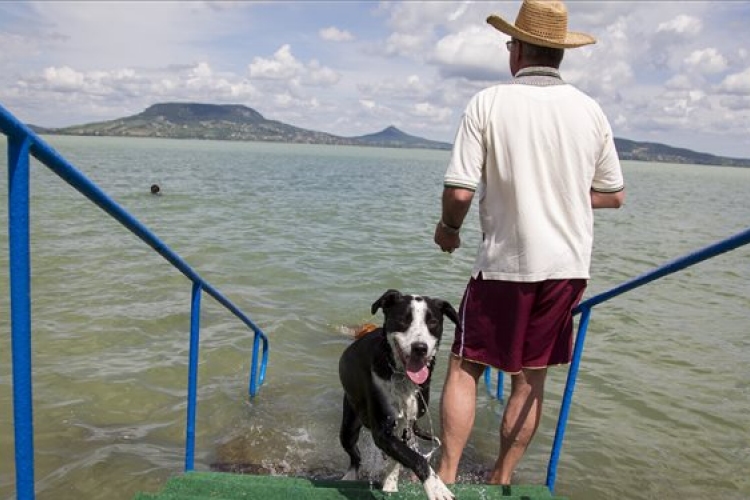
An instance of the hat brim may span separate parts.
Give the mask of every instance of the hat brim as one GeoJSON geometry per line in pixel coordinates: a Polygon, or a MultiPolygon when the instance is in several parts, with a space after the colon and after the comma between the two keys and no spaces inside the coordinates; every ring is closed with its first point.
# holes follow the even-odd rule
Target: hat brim
{"type": "Polygon", "coordinates": [[[555,41],[539,37],[518,28],[496,15],[492,15],[487,18],[488,23],[501,32],[521,41],[545,47],[562,49],[575,48],[596,43],[596,39],[588,34],[577,32],[567,32],[564,42],[555,41]]]}

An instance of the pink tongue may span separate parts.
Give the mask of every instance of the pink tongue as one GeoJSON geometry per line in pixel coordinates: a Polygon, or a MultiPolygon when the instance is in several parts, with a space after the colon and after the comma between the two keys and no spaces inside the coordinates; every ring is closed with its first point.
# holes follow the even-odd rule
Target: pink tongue
{"type": "Polygon", "coordinates": [[[416,384],[420,385],[426,381],[429,376],[428,366],[424,365],[420,368],[415,370],[411,368],[407,368],[406,373],[410,380],[416,384]]]}

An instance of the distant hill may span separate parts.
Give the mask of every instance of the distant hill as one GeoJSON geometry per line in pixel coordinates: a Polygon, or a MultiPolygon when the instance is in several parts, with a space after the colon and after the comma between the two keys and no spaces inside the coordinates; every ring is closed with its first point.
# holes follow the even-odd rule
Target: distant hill
{"type": "Polygon", "coordinates": [[[686,163],[700,165],[708,165],[750,167],[750,159],[744,159],[716,156],[711,154],[696,152],[688,149],[671,147],[660,143],[640,142],[625,139],[615,138],[615,145],[620,159],[655,162],[680,163],[686,163]]]}
{"type": "MultiPolygon", "coordinates": [[[[392,125],[377,133],[352,137],[345,137],[301,128],[266,118],[254,109],[241,105],[221,105],[194,103],[160,103],[151,106],[139,114],[113,120],[59,128],[31,127],[39,133],[62,135],[108,136],[250,141],[365,146],[450,150],[451,144],[409,135],[392,125]]],[[[615,145],[622,160],[750,167],[750,159],[727,158],[657,143],[643,142],[615,138],[615,145]]]]}
{"type": "Polygon", "coordinates": [[[267,119],[254,109],[240,105],[220,105],[189,103],[164,103],[153,105],[137,115],[106,121],[55,129],[43,129],[46,133],[64,135],[143,137],[274,142],[319,144],[450,149],[451,145],[412,136],[390,127],[379,133],[360,137],[346,137],[300,128],[277,121],[267,119]]]}
{"type": "Polygon", "coordinates": [[[191,103],[187,104],[179,103],[164,103],[153,105],[132,118],[163,120],[167,120],[177,124],[185,124],[189,125],[198,122],[222,121],[239,124],[262,124],[270,121],[254,109],[240,105],[220,105],[191,103]]]}
{"type": "Polygon", "coordinates": [[[352,139],[365,143],[372,146],[389,147],[423,148],[430,149],[439,149],[450,150],[453,144],[429,140],[407,134],[393,126],[390,126],[378,133],[354,137],[352,139]]]}
{"type": "Polygon", "coordinates": [[[50,134],[54,135],[56,133],[56,129],[50,128],[41,127],[36,125],[31,124],[27,124],[28,127],[36,133],[39,134],[50,134]]]}
{"type": "Polygon", "coordinates": [[[356,144],[353,141],[326,133],[303,129],[265,118],[255,110],[241,105],[221,105],[186,103],[163,103],[152,105],[140,114],[113,120],[54,129],[52,133],[63,135],[111,136],[165,138],[252,141],[328,144],[356,144]]]}

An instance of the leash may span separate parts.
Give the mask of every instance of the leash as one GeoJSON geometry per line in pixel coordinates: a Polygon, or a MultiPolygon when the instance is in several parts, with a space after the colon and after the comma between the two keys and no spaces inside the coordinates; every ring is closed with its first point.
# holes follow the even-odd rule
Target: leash
{"type": "Polygon", "coordinates": [[[430,408],[424,398],[421,391],[418,391],[419,398],[421,399],[423,404],[424,404],[430,427],[430,434],[432,437],[432,449],[424,455],[418,449],[414,450],[423,455],[428,462],[430,461],[434,453],[440,448],[442,444],[439,438],[435,436],[433,420],[432,420],[430,408]]]}

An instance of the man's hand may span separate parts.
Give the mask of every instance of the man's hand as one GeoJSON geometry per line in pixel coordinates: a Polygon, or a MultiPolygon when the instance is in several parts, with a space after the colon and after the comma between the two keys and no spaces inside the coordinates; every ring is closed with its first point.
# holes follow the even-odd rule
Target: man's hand
{"type": "Polygon", "coordinates": [[[460,247],[461,242],[459,234],[460,227],[471,205],[472,199],[474,195],[474,191],[469,189],[452,187],[444,187],[442,198],[442,207],[441,218],[435,230],[434,241],[440,247],[443,252],[451,253],[455,250],[460,247]]]}
{"type": "Polygon", "coordinates": [[[459,231],[451,231],[446,228],[442,222],[438,222],[435,230],[434,241],[441,249],[444,252],[452,253],[455,249],[459,248],[461,243],[459,231]]]}

